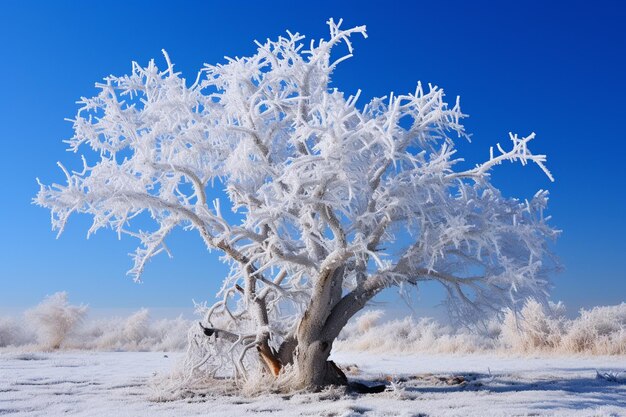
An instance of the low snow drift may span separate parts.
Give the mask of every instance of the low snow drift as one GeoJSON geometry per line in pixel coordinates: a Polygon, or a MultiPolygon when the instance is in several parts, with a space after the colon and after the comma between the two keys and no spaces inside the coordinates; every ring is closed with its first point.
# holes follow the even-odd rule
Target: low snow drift
{"type": "Polygon", "coordinates": [[[352,378],[368,383],[384,380],[388,388],[382,394],[354,395],[337,388],[330,388],[320,393],[272,394],[252,397],[241,395],[199,395],[189,392],[183,398],[173,401],[153,401],[160,393],[152,381],[170,372],[172,365],[183,357],[181,353],[167,354],[152,352],[78,352],[74,351],[30,354],[0,354],[0,415],[42,417],[65,415],[86,417],[109,416],[116,410],[123,410],[122,415],[159,417],[174,416],[214,416],[231,417],[248,415],[277,417],[308,416],[367,417],[388,416],[446,416],[483,417],[521,415],[578,417],[587,416],[626,416],[626,385],[596,375],[623,375],[626,370],[622,358],[611,356],[580,357],[508,358],[489,355],[383,355],[367,353],[337,353],[332,359],[349,371],[352,378]]]}

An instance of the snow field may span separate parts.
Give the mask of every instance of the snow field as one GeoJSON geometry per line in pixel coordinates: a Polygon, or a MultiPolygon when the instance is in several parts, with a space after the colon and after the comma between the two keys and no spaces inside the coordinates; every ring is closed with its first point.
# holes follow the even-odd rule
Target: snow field
{"type": "Polygon", "coordinates": [[[344,390],[332,388],[317,394],[268,394],[254,397],[238,396],[198,395],[167,402],[154,401],[162,388],[158,384],[159,378],[168,374],[182,357],[182,353],[140,352],[100,352],[12,353],[0,351],[0,415],[20,417],[25,416],[146,416],[311,416],[557,416],[626,416],[626,384],[609,381],[596,377],[596,372],[626,373],[626,359],[622,356],[593,356],[508,357],[482,354],[464,355],[384,355],[349,352],[334,352],[333,359],[347,369],[351,378],[363,381],[389,380],[387,391],[381,394],[358,395],[346,394],[344,390]],[[453,382],[451,376],[460,377],[453,382]]]}

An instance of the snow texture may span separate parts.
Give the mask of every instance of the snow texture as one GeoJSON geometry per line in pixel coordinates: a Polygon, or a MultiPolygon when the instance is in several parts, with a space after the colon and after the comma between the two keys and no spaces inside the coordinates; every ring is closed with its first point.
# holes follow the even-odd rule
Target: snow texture
{"type": "Polygon", "coordinates": [[[247,415],[279,417],[306,416],[514,416],[626,416],[626,384],[596,375],[623,375],[626,370],[624,357],[610,357],[558,356],[542,358],[483,355],[404,355],[398,356],[345,352],[333,354],[333,358],[347,370],[351,378],[367,383],[371,381],[385,381],[387,389],[384,393],[363,395],[347,394],[341,389],[330,388],[318,393],[284,395],[268,394],[260,397],[230,396],[191,396],[175,401],[163,402],[155,401],[159,391],[154,381],[169,372],[175,362],[182,358],[182,353],[121,353],[68,352],[16,354],[0,352],[0,416],[109,416],[113,413],[122,416],[240,416],[247,415]]]}

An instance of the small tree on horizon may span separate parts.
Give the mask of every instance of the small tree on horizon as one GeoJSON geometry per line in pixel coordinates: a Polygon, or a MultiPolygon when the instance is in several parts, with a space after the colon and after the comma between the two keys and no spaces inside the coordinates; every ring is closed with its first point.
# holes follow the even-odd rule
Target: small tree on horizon
{"type": "Polygon", "coordinates": [[[89,234],[106,227],[141,240],[130,272],[138,281],[149,258],[168,250],[164,241],[178,227],[198,232],[209,250],[219,250],[231,268],[215,304],[204,309],[205,316],[189,348],[196,353],[189,364],[191,372],[215,373],[217,366],[232,366],[236,376],[245,378],[253,372],[267,372],[280,377],[286,387],[311,389],[348,382],[342,372],[328,359],[335,339],[346,323],[378,293],[388,287],[435,281],[445,287],[450,312],[459,318],[480,317],[531,296],[542,298],[548,285],[547,275],[553,264],[547,241],[558,233],[546,223],[547,192],[541,190],[529,201],[506,198],[489,182],[492,168],[504,161],[534,162],[553,180],[544,163],[547,157],[531,153],[527,146],[535,134],[522,137],[511,134],[511,148],[492,150],[487,161],[468,170],[458,169],[454,138],[467,138],[458,101],[450,108],[440,87],[418,85],[414,93],[377,98],[358,107],[359,92],[349,97],[329,85],[333,69],[352,54],[352,35],[366,35],[364,25],[346,30],[330,19],[330,38],[304,45],[302,35],[291,34],[260,44],[254,55],[203,68],[193,84],[186,83],[165,54],[168,67],[160,71],[152,60],[145,68],[133,62],[131,75],[111,76],[96,85],[100,92],[94,98],[82,98],[69,147],[74,152],[87,148],[98,156],[92,165],[83,156],[83,170],[74,173],[61,166],[68,183],[41,186],[35,202],[52,211],[52,227],[61,233],[72,213],[86,213],[94,218],[89,234]],[[343,43],[349,54],[336,57],[332,50],[343,43]],[[138,228],[148,216],[155,227],[149,231],[138,228]],[[237,213],[236,221],[221,215],[225,207],[237,213]],[[213,196],[224,191],[227,205],[213,196]]]}

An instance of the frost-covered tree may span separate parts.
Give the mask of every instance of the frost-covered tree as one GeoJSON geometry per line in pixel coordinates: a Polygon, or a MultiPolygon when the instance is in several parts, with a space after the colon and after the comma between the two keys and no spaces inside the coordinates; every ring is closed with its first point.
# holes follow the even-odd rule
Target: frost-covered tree
{"type": "Polygon", "coordinates": [[[347,382],[342,372],[328,359],[335,338],[348,321],[384,288],[436,281],[447,290],[449,310],[462,319],[499,309],[530,296],[542,297],[547,284],[546,275],[553,263],[545,241],[557,235],[543,215],[548,193],[540,190],[530,202],[506,198],[490,182],[491,168],[505,161],[533,162],[552,179],[544,164],[545,156],[531,153],[527,145],[536,135],[510,136],[511,148],[493,148],[487,161],[467,170],[458,169],[454,140],[467,138],[459,103],[449,106],[440,87],[418,85],[414,93],[377,98],[364,105],[358,104],[359,92],[348,97],[329,84],[334,67],[351,56],[353,35],[366,36],[365,26],[345,30],[330,19],[330,38],[303,45],[303,36],[291,33],[259,44],[255,55],[204,67],[192,84],[180,76],[165,53],[167,67],[160,71],[152,60],[145,68],[133,62],[131,75],[106,77],[94,98],[82,98],[69,147],[73,152],[88,151],[80,171],[63,170],[67,184],[42,185],[35,201],[52,212],[52,227],[61,233],[72,213],[86,213],[94,218],[89,234],[105,227],[140,240],[131,273],[138,281],[148,260],[166,249],[166,238],[176,227],[198,232],[208,249],[221,252],[230,269],[215,305],[204,308],[205,315],[189,347],[199,360],[189,362],[190,371],[215,371],[212,366],[231,366],[236,376],[245,378],[252,372],[271,372],[288,386],[311,388],[347,382]],[[347,48],[347,54],[337,56],[336,48],[347,48]],[[155,227],[144,231],[148,219],[155,227]],[[223,215],[224,207],[236,214],[223,215]]]}

